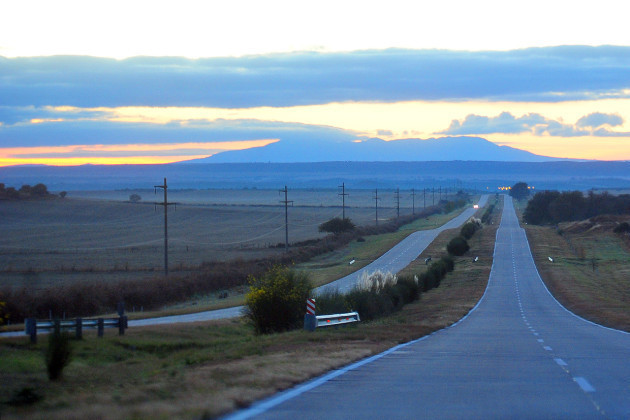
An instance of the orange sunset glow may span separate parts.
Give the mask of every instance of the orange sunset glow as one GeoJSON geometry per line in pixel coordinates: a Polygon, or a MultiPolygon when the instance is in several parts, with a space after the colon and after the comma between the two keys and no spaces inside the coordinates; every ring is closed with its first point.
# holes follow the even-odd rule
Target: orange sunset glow
{"type": "Polygon", "coordinates": [[[261,147],[279,141],[275,139],[263,139],[226,142],[193,143],[152,144],[85,145],[34,147],[10,148],[0,148],[0,166],[32,164],[41,164],[57,166],[71,166],[87,164],[107,165],[112,164],[161,164],[203,158],[222,151],[247,149],[254,147],[261,147]],[[194,150],[198,153],[185,153],[189,150],[194,150]],[[118,154],[125,156],[116,156],[118,154]]]}

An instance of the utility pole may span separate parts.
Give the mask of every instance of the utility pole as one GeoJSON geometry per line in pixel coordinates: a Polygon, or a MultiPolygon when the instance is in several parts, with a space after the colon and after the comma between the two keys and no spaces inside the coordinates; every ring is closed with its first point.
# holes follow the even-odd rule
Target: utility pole
{"type": "Polygon", "coordinates": [[[412,215],[415,215],[415,190],[416,189],[412,188],[412,194],[411,192],[412,200],[412,215]]]}
{"type": "Polygon", "coordinates": [[[435,205],[435,189],[436,188],[432,187],[432,205],[435,205]]]}
{"type": "Polygon", "coordinates": [[[378,196],[378,189],[375,189],[375,194],[374,198],[375,202],[375,223],[377,227],[378,225],[378,200],[380,200],[378,196]]]}
{"type": "Polygon", "coordinates": [[[284,200],[279,202],[286,204],[285,205],[285,251],[288,251],[288,205],[289,203],[293,204],[293,201],[289,201],[288,198],[288,190],[286,185],[283,190],[279,190],[280,193],[284,192],[284,200]]]}
{"type": "Polygon", "coordinates": [[[342,219],[346,220],[345,219],[345,196],[350,195],[346,193],[345,192],[345,183],[341,183],[343,184],[338,188],[342,188],[342,192],[337,195],[343,196],[342,197],[342,219]]]}
{"type": "Polygon", "coordinates": [[[397,189],[395,192],[395,196],[397,208],[397,218],[399,218],[400,214],[400,195],[399,188],[397,188],[397,189]]]}
{"type": "Polygon", "coordinates": [[[168,179],[164,178],[164,185],[155,185],[154,189],[156,193],[157,188],[162,188],[164,193],[164,199],[163,203],[156,203],[156,205],[160,205],[164,206],[164,268],[165,276],[169,275],[168,274],[168,213],[167,211],[168,205],[172,205],[176,203],[168,203],[167,194],[167,180],[168,179]]]}
{"type": "Polygon", "coordinates": [[[439,190],[439,202],[443,201],[442,200],[442,190],[440,185],[439,190]]]}

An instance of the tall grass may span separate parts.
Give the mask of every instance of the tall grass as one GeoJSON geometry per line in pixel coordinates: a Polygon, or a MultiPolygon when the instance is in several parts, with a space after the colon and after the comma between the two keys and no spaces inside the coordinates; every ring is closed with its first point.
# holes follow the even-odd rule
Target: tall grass
{"type": "Polygon", "coordinates": [[[316,301],[318,314],[330,314],[357,310],[362,320],[369,321],[392,313],[401,309],[406,304],[418,299],[421,291],[418,285],[418,278],[398,277],[389,272],[376,271],[372,273],[364,272],[355,288],[348,293],[343,295],[337,292],[329,292],[319,296],[316,301]]]}

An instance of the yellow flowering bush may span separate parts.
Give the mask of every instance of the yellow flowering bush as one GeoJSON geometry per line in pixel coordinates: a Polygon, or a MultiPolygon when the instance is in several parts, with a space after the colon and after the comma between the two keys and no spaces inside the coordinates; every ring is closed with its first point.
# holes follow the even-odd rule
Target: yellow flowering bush
{"type": "Polygon", "coordinates": [[[250,277],[249,281],[250,289],[245,298],[245,314],[252,324],[256,332],[262,334],[285,331],[301,327],[303,322],[307,299],[311,291],[311,286],[307,276],[302,273],[298,273],[281,266],[276,266],[259,278],[250,277]]]}

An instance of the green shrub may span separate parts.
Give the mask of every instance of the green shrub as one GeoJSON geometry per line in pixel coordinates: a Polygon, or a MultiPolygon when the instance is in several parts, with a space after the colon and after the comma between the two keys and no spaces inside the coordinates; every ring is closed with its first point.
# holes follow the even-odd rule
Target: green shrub
{"type": "Polygon", "coordinates": [[[449,254],[457,256],[461,256],[465,254],[470,248],[465,238],[461,236],[457,236],[450,241],[447,245],[447,250],[449,254]]]}
{"type": "Polygon", "coordinates": [[[421,293],[421,289],[419,285],[419,281],[418,277],[414,276],[402,276],[398,277],[398,281],[396,286],[400,289],[401,293],[404,297],[405,303],[410,303],[418,299],[421,293]]]}
{"type": "Polygon", "coordinates": [[[630,232],[630,224],[627,222],[622,222],[613,229],[614,233],[625,233],[630,232]]]}
{"type": "Polygon", "coordinates": [[[345,295],[338,292],[337,290],[333,292],[327,292],[316,297],[316,314],[326,314],[345,313],[354,309],[349,306],[345,295]]]}
{"type": "Polygon", "coordinates": [[[301,327],[305,311],[306,301],[311,291],[311,285],[306,275],[302,273],[297,273],[284,267],[276,266],[259,278],[250,278],[250,289],[245,298],[246,316],[251,322],[256,332],[260,334],[285,331],[301,327]]]}
{"type": "Polygon", "coordinates": [[[70,363],[72,352],[70,338],[68,333],[56,330],[49,335],[48,344],[45,355],[45,360],[48,373],[49,380],[56,380],[60,378],[64,368],[70,363]]]}
{"type": "Polygon", "coordinates": [[[460,235],[466,239],[470,239],[474,235],[477,230],[477,224],[476,224],[472,222],[466,222],[462,227],[460,231],[460,235]]]}

